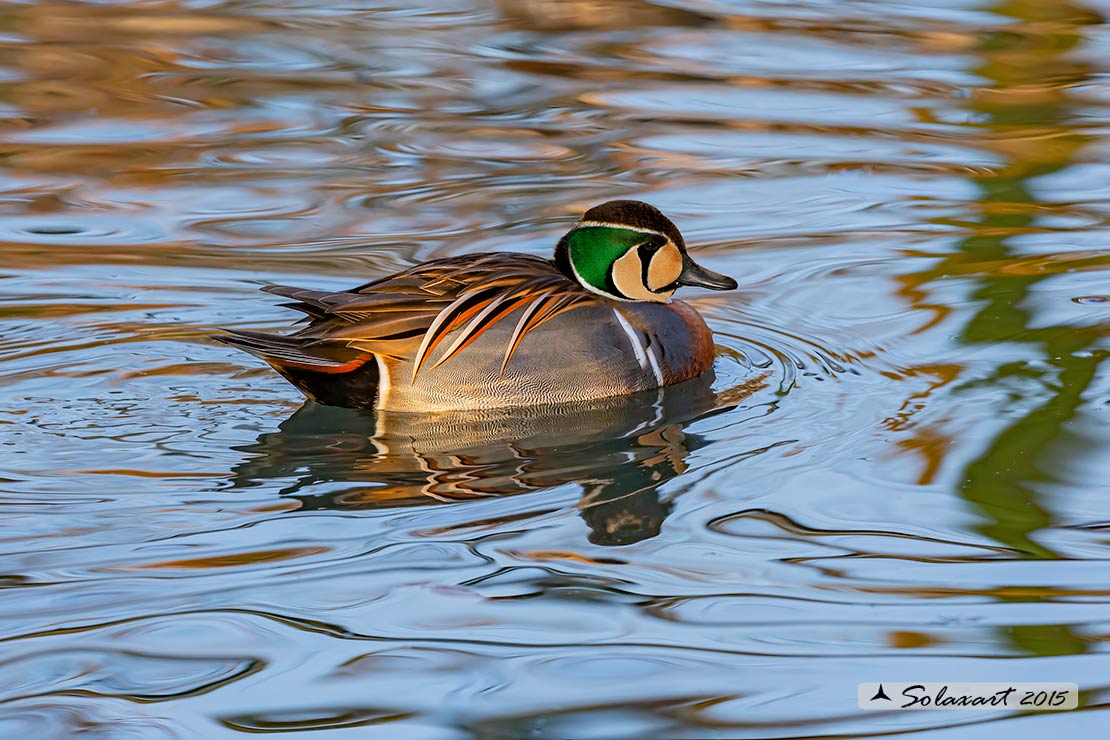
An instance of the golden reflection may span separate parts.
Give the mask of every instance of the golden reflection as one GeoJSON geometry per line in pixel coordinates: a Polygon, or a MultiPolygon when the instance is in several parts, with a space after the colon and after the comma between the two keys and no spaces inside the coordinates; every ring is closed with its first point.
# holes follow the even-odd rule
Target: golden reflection
{"type": "Polygon", "coordinates": [[[234,554],[163,561],[138,565],[117,566],[117,570],[183,569],[188,570],[205,570],[215,568],[234,568],[244,566],[283,561],[307,557],[324,553],[329,549],[325,547],[315,546],[313,547],[294,547],[256,550],[234,554]]]}
{"type": "Polygon", "coordinates": [[[890,647],[897,649],[916,649],[936,646],[946,641],[930,634],[918,631],[899,630],[887,632],[887,642],[890,647]]]}
{"type": "Polygon", "coordinates": [[[945,432],[943,424],[918,424],[913,417],[927,408],[928,399],[937,390],[945,387],[957,378],[964,369],[962,365],[950,364],[933,364],[899,369],[897,373],[888,371],[881,374],[893,380],[924,376],[932,378],[926,389],[907,398],[897,414],[884,420],[883,427],[892,432],[912,430],[912,436],[898,439],[896,443],[899,452],[908,451],[915,453],[922,459],[923,467],[916,481],[918,485],[927,485],[933,482],[941,468],[946,453],[954,441],[953,435],[945,432]]]}
{"type": "Polygon", "coordinates": [[[564,31],[583,29],[620,29],[647,26],[681,27],[706,25],[715,21],[712,17],[677,7],[656,4],[642,0],[499,0],[498,5],[504,18],[529,30],[564,31]]]}

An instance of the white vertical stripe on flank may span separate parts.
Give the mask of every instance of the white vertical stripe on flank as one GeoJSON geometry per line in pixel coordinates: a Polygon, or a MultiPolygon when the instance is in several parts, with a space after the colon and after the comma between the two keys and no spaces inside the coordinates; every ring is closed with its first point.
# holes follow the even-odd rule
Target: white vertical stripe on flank
{"type": "Polygon", "coordinates": [[[663,376],[657,359],[655,353],[655,345],[653,344],[646,348],[646,353],[650,362],[653,372],[658,384],[662,387],[663,381],[663,376]]]}
{"type": "Polygon", "coordinates": [[[646,371],[650,367],[655,377],[658,384],[662,386],[663,380],[662,374],[654,355],[650,355],[633,328],[617,309],[613,308],[613,312],[629,340],[636,355],[639,364],[642,369],[646,371]]]}
{"type": "Polygon", "coordinates": [[[374,353],[373,358],[377,365],[379,375],[378,380],[378,390],[376,403],[376,407],[380,408],[386,405],[386,400],[391,388],[391,381],[388,373],[388,369],[381,355],[374,353]]]}

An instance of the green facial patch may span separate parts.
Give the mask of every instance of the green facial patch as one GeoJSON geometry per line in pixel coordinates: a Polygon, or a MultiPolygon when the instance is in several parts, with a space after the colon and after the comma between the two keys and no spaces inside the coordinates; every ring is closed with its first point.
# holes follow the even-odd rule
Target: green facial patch
{"type": "Polygon", "coordinates": [[[638,231],[616,227],[590,227],[577,228],[568,235],[568,248],[570,261],[579,277],[591,286],[606,293],[612,293],[614,289],[609,281],[609,272],[614,262],[622,256],[631,248],[648,240],[650,236],[638,231]]]}

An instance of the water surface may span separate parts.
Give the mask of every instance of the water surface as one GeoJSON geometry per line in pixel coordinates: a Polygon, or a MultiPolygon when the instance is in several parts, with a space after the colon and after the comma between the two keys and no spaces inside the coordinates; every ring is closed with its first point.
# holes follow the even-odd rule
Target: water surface
{"type": "Polygon", "coordinates": [[[0,574],[0,737],[234,738],[249,733],[338,738],[781,738],[909,733],[928,738],[1095,737],[1110,699],[1110,372],[1110,8],[1098,0],[935,0],[931,2],[475,0],[450,3],[199,2],[9,2],[0,13],[0,574]],[[209,340],[215,327],[281,329],[294,318],[256,289],[269,281],[341,289],[431,258],[491,249],[544,255],[584,208],[615,197],[648,199],[677,221],[700,262],[740,280],[738,294],[687,293],[718,336],[715,376],[671,392],[543,415],[413,423],[312,406],[255,359],[209,340]],[[864,713],[854,707],[857,681],[1070,681],[1083,689],[1081,710],[1067,713],[864,713]]]}

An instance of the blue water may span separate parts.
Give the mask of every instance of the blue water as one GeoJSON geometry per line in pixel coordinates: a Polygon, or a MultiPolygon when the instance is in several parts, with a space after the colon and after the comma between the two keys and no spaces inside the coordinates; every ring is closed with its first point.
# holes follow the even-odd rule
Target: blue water
{"type": "Polygon", "coordinates": [[[1110,697],[1110,372],[1110,8],[1098,0],[875,2],[476,0],[452,3],[206,2],[9,3],[0,14],[0,577],[0,738],[229,738],[268,733],[317,738],[795,738],[913,733],[920,738],[1098,737],[1110,697]],[[264,365],[208,338],[218,326],[281,330],[295,319],[257,288],[270,281],[342,289],[434,257],[500,249],[545,255],[583,209],[612,198],[644,198],[673,217],[701,263],[739,279],[738,293],[686,292],[717,334],[716,372],[699,384],[597,407],[468,419],[385,419],[310,405],[264,365]],[[1082,706],[1071,712],[865,712],[856,707],[856,683],[879,681],[1075,681],[1082,706]]]}

